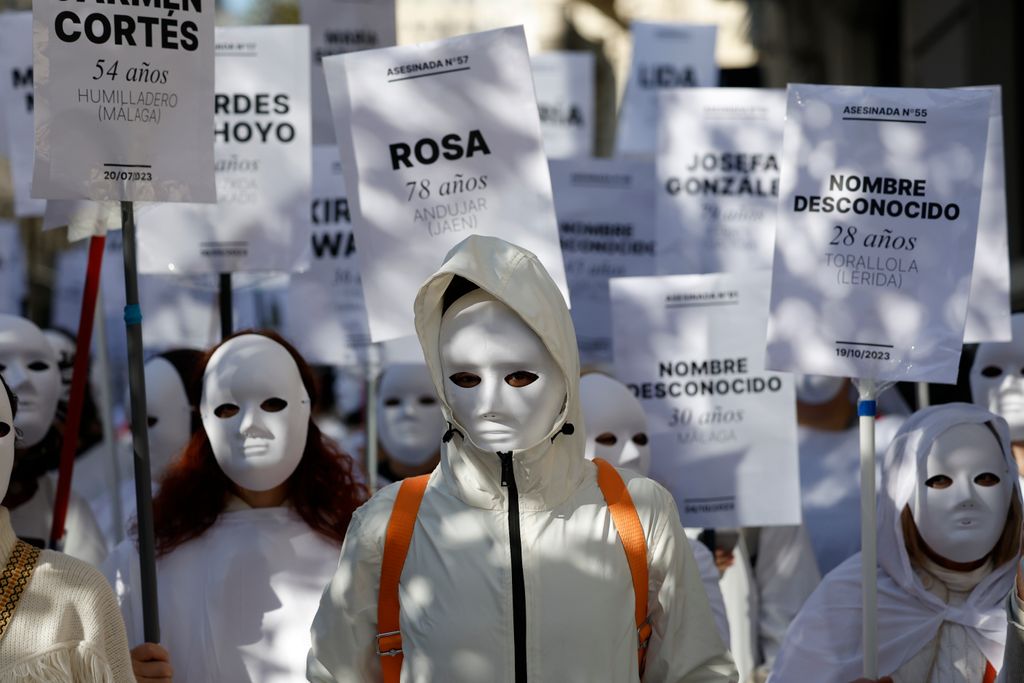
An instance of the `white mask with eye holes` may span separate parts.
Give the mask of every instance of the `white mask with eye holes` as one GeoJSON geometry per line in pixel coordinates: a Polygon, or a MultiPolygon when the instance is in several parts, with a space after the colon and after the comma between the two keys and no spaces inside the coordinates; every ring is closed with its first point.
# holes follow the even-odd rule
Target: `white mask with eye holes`
{"type": "Polygon", "coordinates": [[[456,301],[442,317],[439,340],[445,399],[457,424],[468,439],[480,449],[493,452],[524,450],[539,445],[551,432],[566,402],[566,380],[562,371],[538,335],[509,307],[481,290],[475,290],[456,301]]]}
{"type": "Polygon", "coordinates": [[[4,498],[8,489],[13,468],[15,455],[15,443],[16,435],[14,427],[13,409],[6,391],[0,384],[0,501],[4,498]]]}
{"type": "Polygon", "coordinates": [[[1013,442],[1024,442],[1024,314],[1013,314],[1012,319],[1012,341],[983,343],[979,345],[969,375],[973,401],[1007,420],[1013,442]]]}
{"type": "Polygon", "coordinates": [[[651,459],[647,420],[641,404],[624,384],[607,376],[595,373],[583,376],[580,381],[580,396],[586,431],[585,455],[588,459],[601,458],[616,466],[627,468],[646,476],[649,472],[651,459]]]}
{"type": "Polygon", "coordinates": [[[377,407],[380,440],[389,457],[404,465],[414,466],[424,463],[437,453],[446,425],[428,368],[422,364],[397,364],[386,367],[381,377],[377,407]]]}
{"type": "Polygon", "coordinates": [[[164,358],[158,356],[149,360],[144,367],[146,391],[148,438],[152,478],[157,479],[170,462],[187,446],[192,434],[192,409],[189,404],[184,383],[174,365],[164,358]]]}
{"type": "Polygon", "coordinates": [[[949,428],[934,441],[923,469],[918,470],[918,486],[911,503],[911,512],[922,539],[937,555],[957,563],[973,563],[989,554],[1003,533],[1013,492],[1013,478],[1017,474],[1010,472],[999,443],[989,428],[983,424],[963,423],[949,428]]]}
{"type": "Polygon", "coordinates": [[[20,448],[29,448],[41,442],[51,427],[55,417],[62,387],[61,377],[56,354],[39,328],[29,320],[15,316],[0,314],[0,372],[18,398],[19,404],[16,426],[21,433],[20,448]]]}
{"type": "Polygon", "coordinates": [[[295,470],[303,456],[310,419],[310,398],[302,382],[296,362],[285,348],[271,339],[257,334],[247,334],[228,340],[213,354],[204,372],[200,414],[215,457],[222,470],[237,485],[250,491],[267,491],[285,482],[295,470]]]}
{"type": "Polygon", "coordinates": [[[69,401],[70,389],[72,378],[74,358],[77,349],[75,340],[69,338],[62,332],[52,329],[46,329],[42,331],[56,354],[61,375],[62,387],[60,400],[65,402],[69,401]]]}

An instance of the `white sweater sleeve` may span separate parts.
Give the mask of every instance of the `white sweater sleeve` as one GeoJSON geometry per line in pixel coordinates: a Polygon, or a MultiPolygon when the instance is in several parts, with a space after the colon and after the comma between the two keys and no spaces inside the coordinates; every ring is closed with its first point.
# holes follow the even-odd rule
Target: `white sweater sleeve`
{"type": "Polygon", "coordinates": [[[731,657],[719,636],[697,564],[679,519],[675,504],[668,492],[659,485],[649,482],[654,491],[641,492],[629,487],[639,512],[644,493],[651,498],[653,526],[648,530],[650,571],[649,582],[649,613],[653,627],[653,634],[648,647],[644,683],[719,683],[737,680],[736,670],[731,657]]]}
{"type": "Polygon", "coordinates": [[[343,543],[337,571],[325,590],[311,628],[311,648],[307,660],[307,678],[311,683],[355,682],[380,681],[380,664],[375,652],[377,629],[377,604],[384,535],[395,497],[382,492],[354,513],[343,543]]]}

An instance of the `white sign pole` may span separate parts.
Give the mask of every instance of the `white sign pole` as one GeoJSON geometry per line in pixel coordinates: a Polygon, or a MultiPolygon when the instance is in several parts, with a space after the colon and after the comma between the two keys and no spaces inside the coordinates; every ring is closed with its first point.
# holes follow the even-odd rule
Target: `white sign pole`
{"type": "Polygon", "coordinates": [[[878,678],[877,607],[877,540],[876,517],[876,465],[875,432],[876,400],[877,394],[875,380],[855,380],[859,393],[858,408],[860,439],[861,493],[861,544],[862,566],[862,608],[863,673],[866,678],[873,680],[878,678]]]}

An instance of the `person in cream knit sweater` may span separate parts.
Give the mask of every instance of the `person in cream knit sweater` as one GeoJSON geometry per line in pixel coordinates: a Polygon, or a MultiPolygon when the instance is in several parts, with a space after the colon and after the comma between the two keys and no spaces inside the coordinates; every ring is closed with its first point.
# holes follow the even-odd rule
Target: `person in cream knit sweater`
{"type": "MultiPolygon", "coordinates": [[[[111,589],[100,572],[86,563],[61,553],[45,550],[39,552],[18,541],[11,525],[9,511],[0,505],[0,683],[130,683],[136,681],[132,668],[125,629],[118,606],[111,589]],[[25,567],[38,552],[34,570],[25,582],[25,567]],[[20,595],[12,615],[10,605],[12,595],[20,595]],[[13,566],[12,558],[28,560],[18,567],[13,566]]],[[[0,499],[6,491],[13,465],[16,433],[13,420],[17,401],[4,380],[0,395],[0,499]]]]}

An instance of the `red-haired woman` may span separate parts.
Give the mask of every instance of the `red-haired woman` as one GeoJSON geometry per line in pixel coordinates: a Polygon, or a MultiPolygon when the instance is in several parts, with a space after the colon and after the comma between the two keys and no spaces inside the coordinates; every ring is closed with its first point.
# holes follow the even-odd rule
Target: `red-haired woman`
{"type": "Polygon", "coordinates": [[[202,424],[179,459],[168,469],[154,503],[161,634],[161,647],[141,643],[141,607],[138,596],[138,561],[134,542],[128,541],[115,549],[105,569],[120,599],[133,651],[133,663],[141,680],[171,680],[171,666],[176,683],[216,681],[291,681],[303,679],[310,626],[322,591],[336,568],[341,543],[354,510],[367,498],[367,491],[354,474],[352,461],[321,436],[310,415],[316,392],[311,370],[295,349],[275,333],[247,331],[232,336],[213,349],[203,364],[200,410],[202,424]]]}

